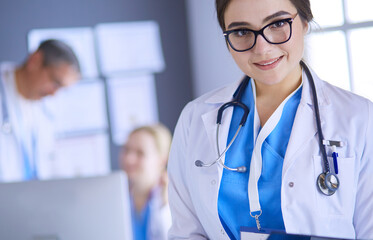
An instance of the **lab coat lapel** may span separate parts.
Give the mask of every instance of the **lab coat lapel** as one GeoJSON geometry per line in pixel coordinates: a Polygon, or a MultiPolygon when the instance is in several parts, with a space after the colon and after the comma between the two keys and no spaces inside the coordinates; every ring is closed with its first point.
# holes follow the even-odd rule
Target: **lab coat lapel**
{"type": "MultiPolygon", "coordinates": [[[[302,96],[294,121],[292,130],[284,160],[283,171],[283,175],[295,160],[297,156],[300,156],[300,152],[304,151],[309,146],[309,142],[314,138],[317,133],[317,127],[315,117],[315,112],[314,107],[311,87],[308,79],[305,73],[303,73],[303,83],[302,96]]],[[[324,124],[323,115],[323,111],[329,103],[327,96],[324,93],[322,86],[322,82],[314,72],[311,72],[315,83],[319,106],[321,121],[322,128],[324,124]]]]}
{"type": "Polygon", "coordinates": [[[292,130],[284,160],[283,170],[284,169],[283,173],[288,169],[295,159],[295,156],[299,156],[298,152],[302,151],[309,146],[308,142],[314,137],[317,132],[315,118],[313,113],[312,106],[305,104],[300,103],[295,117],[292,130]]]}
{"type": "MultiPolygon", "coordinates": [[[[216,137],[217,123],[216,125],[218,110],[224,103],[232,100],[232,97],[240,82],[240,81],[236,82],[236,83],[222,89],[218,91],[212,96],[205,101],[205,104],[210,104],[214,107],[212,110],[202,115],[203,124],[210,144],[215,154],[216,159],[218,156],[216,137]]],[[[228,107],[224,112],[222,118],[222,123],[219,130],[219,145],[220,153],[225,149],[227,142],[228,133],[233,111],[233,107],[228,107]]],[[[224,163],[224,156],[222,159],[224,163]]]]}
{"type": "MultiPolygon", "coordinates": [[[[206,133],[208,137],[210,144],[215,153],[215,154],[216,159],[219,155],[218,156],[217,145],[217,138],[216,134],[217,128],[216,120],[218,112],[220,105],[218,107],[211,111],[203,115],[202,116],[203,121],[205,128],[206,133]]],[[[222,124],[220,125],[219,134],[219,149],[220,153],[222,153],[227,143],[227,139],[231,120],[233,111],[233,108],[227,108],[224,112],[222,119],[222,124]]],[[[224,163],[224,156],[222,159],[224,163]]]]}

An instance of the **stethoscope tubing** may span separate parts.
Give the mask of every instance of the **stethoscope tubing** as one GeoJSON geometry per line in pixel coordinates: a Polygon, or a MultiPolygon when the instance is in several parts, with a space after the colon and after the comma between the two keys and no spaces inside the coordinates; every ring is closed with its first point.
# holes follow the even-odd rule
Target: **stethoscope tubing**
{"type": "Polygon", "coordinates": [[[7,100],[5,94],[5,88],[3,80],[1,74],[0,76],[0,91],[1,97],[0,95],[1,100],[2,116],[1,131],[8,134],[11,132],[11,126],[9,117],[9,113],[7,104],[7,100]]]}
{"type": "MultiPolygon", "coordinates": [[[[241,98],[247,85],[249,81],[250,77],[246,76],[241,83],[233,96],[233,100],[229,102],[225,103],[219,108],[217,116],[217,125],[216,138],[218,157],[216,160],[208,164],[203,163],[200,159],[194,162],[197,167],[209,167],[219,162],[224,168],[231,171],[242,172],[246,172],[246,167],[242,166],[235,168],[231,168],[225,165],[221,160],[233,143],[238,135],[241,129],[245,124],[250,110],[245,104],[241,102],[241,98]],[[221,123],[224,110],[229,107],[233,107],[236,106],[242,108],[244,112],[240,122],[240,124],[235,134],[232,139],[222,153],[220,155],[219,144],[219,130],[221,123]]],[[[318,134],[318,138],[319,146],[322,156],[324,168],[322,172],[317,179],[317,185],[322,193],[328,196],[333,195],[339,187],[339,180],[336,174],[330,172],[330,168],[329,163],[327,157],[325,146],[323,143],[324,138],[321,125],[320,114],[316,89],[313,77],[309,69],[306,64],[301,60],[300,63],[305,72],[310,83],[312,94],[315,113],[315,117],[318,134]]]]}
{"type": "Polygon", "coordinates": [[[330,168],[326,153],[325,146],[323,143],[324,138],[322,129],[321,124],[319,108],[318,103],[318,99],[317,97],[315,84],[311,73],[309,69],[303,61],[299,62],[303,68],[304,69],[307,76],[310,81],[310,83],[312,90],[313,99],[315,112],[315,116],[318,133],[319,143],[320,150],[322,154],[324,165],[324,173],[326,174],[330,172],[330,168]]]}

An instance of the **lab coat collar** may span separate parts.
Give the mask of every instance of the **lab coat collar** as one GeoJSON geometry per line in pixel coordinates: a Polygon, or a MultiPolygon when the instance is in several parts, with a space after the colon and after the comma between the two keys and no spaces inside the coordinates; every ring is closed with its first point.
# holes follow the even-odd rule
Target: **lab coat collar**
{"type": "MultiPolygon", "coordinates": [[[[216,91],[203,102],[215,106],[209,111],[203,114],[202,118],[204,125],[209,141],[211,145],[214,150],[216,158],[218,157],[216,138],[217,124],[216,125],[218,111],[222,104],[233,100],[233,96],[244,77],[234,83],[220,89],[216,91]]],[[[230,107],[225,109],[222,117],[222,123],[220,127],[219,136],[219,148],[221,153],[227,144],[227,138],[230,124],[234,108],[230,107]]],[[[223,157],[222,160],[224,162],[225,157],[223,157]]],[[[220,173],[221,176],[221,170],[220,173]]]]}
{"type": "MultiPolygon", "coordinates": [[[[314,136],[317,132],[315,124],[312,91],[309,81],[304,71],[303,70],[302,77],[303,81],[302,96],[293,125],[293,133],[303,133],[300,135],[292,134],[289,143],[292,142],[288,147],[286,155],[287,158],[291,159],[295,152],[314,136]],[[305,129],[304,126],[311,126],[305,129]]],[[[233,84],[216,91],[213,95],[207,98],[204,102],[208,104],[212,104],[217,105],[212,109],[201,116],[211,145],[216,152],[216,156],[218,156],[216,146],[216,120],[218,111],[221,106],[221,104],[232,100],[233,95],[237,89],[242,80],[242,79],[233,84]]],[[[225,109],[222,119],[219,135],[219,148],[221,152],[227,144],[227,138],[230,124],[233,112],[233,107],[225,109]]],[[[319,106],[324,107],[330,104],[328,97],[324,92],[323,83],[317,75],[310,69],[312,75],[314,80],[319,106]]],[[[292,162],[284,162],[284,170],[292,162]]],[[[323,125],[323,119],[321,115],[321,124],[323,125]]],[[[222,159],[224,163],[224,156],[222,159]]]]}
{"type": "MultiPolygon", "coordinates": [[[[232,100],[233,96],[239,85],[243,79],[243,78],[234,83],[217,91],[217,92],[205,100],[205,103],[215,104],[220,103],[224,103],[232,100]]],[[[318,98],[319,106],[329,105],[330,103],[328,96],[326,95],[322,86],[322,83],[320,79],[312,69],[309,69],[313,77],[318,98]]],[[[302,72],[303,86],[301,102],[305,103],[311,106],[313,106],[312,90],[307,76],[304,71],[302,72]]]]}
{"type": "MultiPolygon", "coordinates": [[[[312,74],[315,85],[318,101],[319,107],[329,105],[330,103],[328,96],[325,94],[324,89],[322,85],[322,81],[320,79],[312,69],[310,69],[311,74],[312,74]]],[[[305,103],[309,105],[310,106],[314,106],[313,102],[312,89],[310,83],[304,70],[303,70],[302,74],[303,84],[301,103],[305,103]]]]}
{"type": "Polygon", "coordinates": [[[244,78],[243,78],[234,83],[220,89],[215,92],[212,96],[208,97],[205,101],[205,103],[214,104],[223,103],[231,101],[233,98],[233,96],[239,85],[244,78]]]}

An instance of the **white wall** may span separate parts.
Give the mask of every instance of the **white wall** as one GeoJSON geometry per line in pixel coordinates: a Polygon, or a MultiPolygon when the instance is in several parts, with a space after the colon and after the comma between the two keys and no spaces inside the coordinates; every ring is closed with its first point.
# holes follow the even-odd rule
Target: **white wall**
{"type": "Polygon", "coordinates": [[[191,54],[193,83],[193,89],[194,97],[197,97],[211,90],[242,78],[243,74],[235,64],[226,46],[223,35],[218,23],[215,8],[215,0],[186,0],[189,34],[190,50],[191,54]]]}

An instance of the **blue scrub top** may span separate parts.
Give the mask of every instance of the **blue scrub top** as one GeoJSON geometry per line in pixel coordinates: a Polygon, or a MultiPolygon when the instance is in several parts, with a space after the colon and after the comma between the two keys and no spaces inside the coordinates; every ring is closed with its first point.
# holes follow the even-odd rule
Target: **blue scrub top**
{"type": "MultiPolygon", "coordinates": [[[[250,111],[247,121],[230,149],[226,152],[225,163],[228,167],[246,166],[247,170],[245,173],[240,173],[234,172],[224,169],[220,186],[218,198],[218,211],[221,222],[227,233],[231,239],[240,239],[240,226],[256,227],[256,223],[254,218],[250,216],[250,211],[248,195],[248,184],[251,158],[254,147],[254,141],[253,137],[255,105],[253,91],[251,83],[249,83],[242,97],[242,102],[249,107],[250,111]]],[[[261,152],[262,154],[262,173],[258,183],[259,196],[262,214],[259,218],[260,222],[262,228],[285,230],[281,208],[281,194],[282,172],[283,162],[291,132],[295,116],[301,97],[302,88],[299,88],[295,94],[289,99],[285,105],[279,122],[263,143],[261,152]]],[[[237,130],[244,110],[235,107],[233,113],[228,136],[228,142],[231,140],[237,130]]],[[[283,239],[291,239],[286,236],[279,236],[283,239]]]]}
{"type": "Polygon", "coordinates": [[[130,200],[131,206],[132,225],[133,235],[133,239],[136,240],[146,240],[148,239],[147,235],[148,223],[150,211],[149,201],[147,202],[145,207],[144,208],[141,212],[137,212],[135,208],[133,199],[131,196],[131,202],[130,200]]]}

